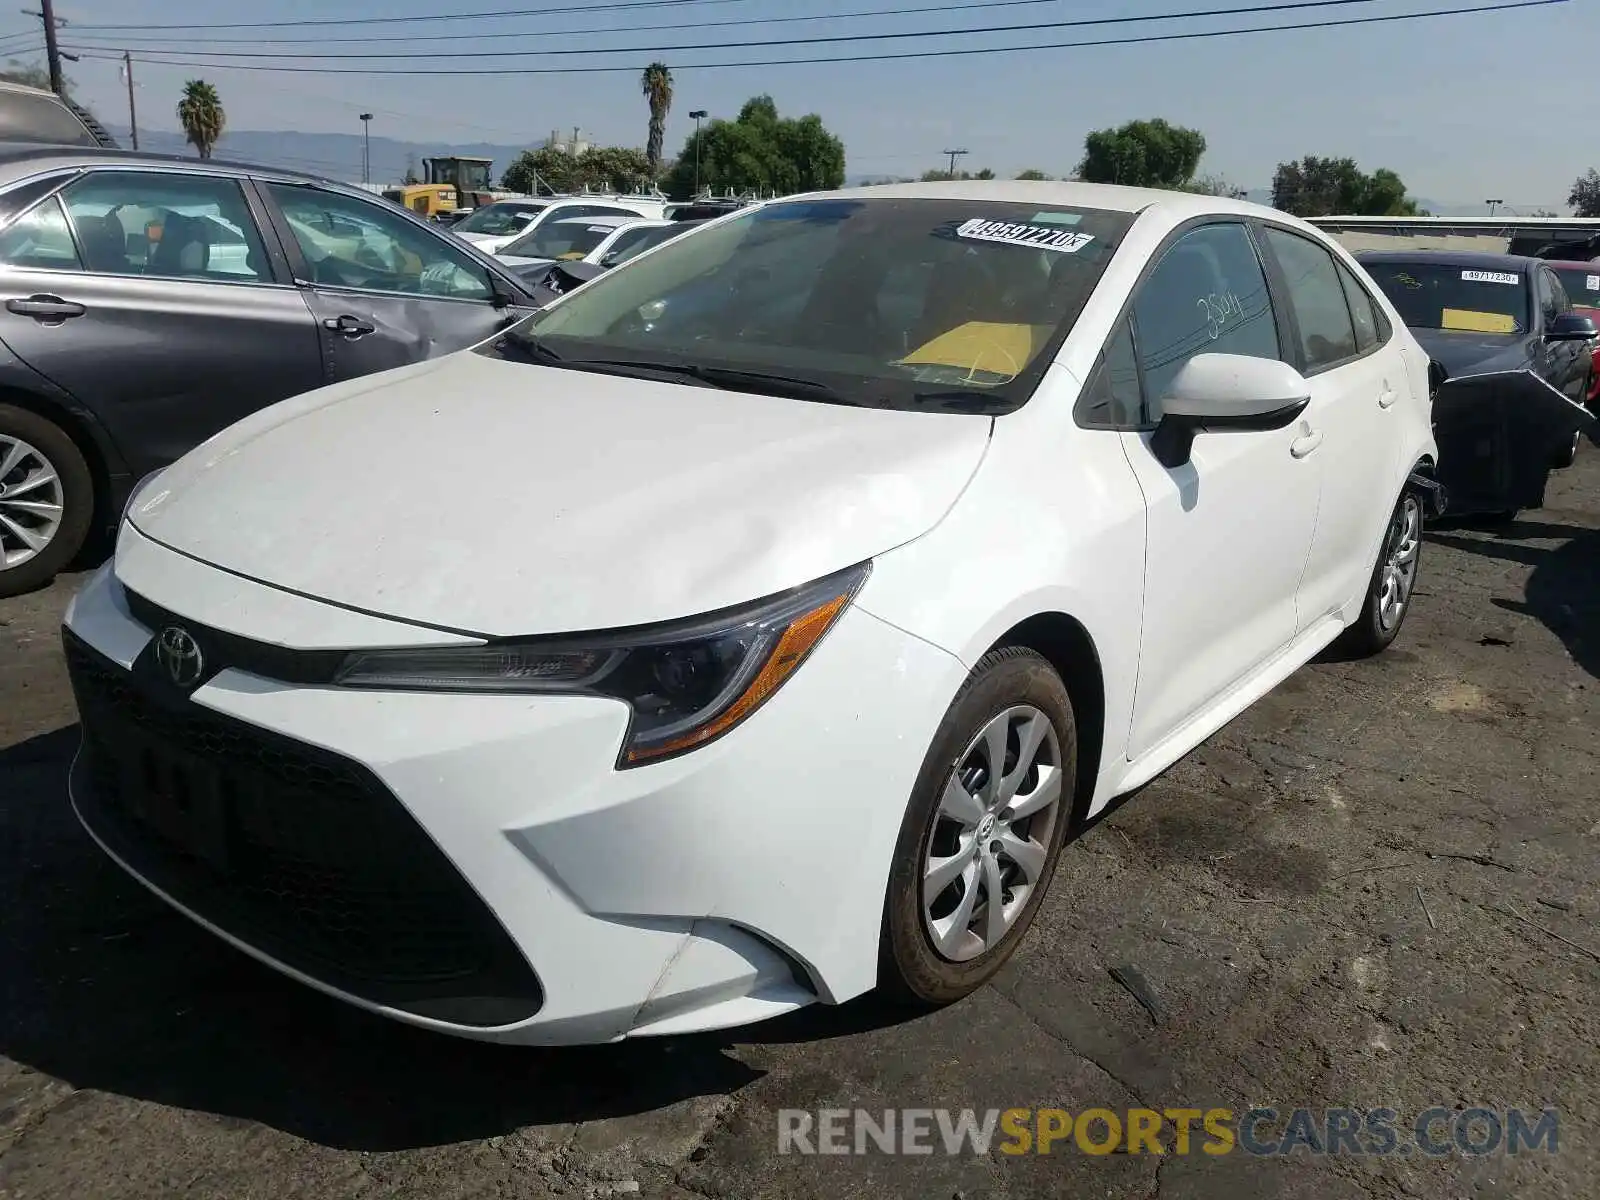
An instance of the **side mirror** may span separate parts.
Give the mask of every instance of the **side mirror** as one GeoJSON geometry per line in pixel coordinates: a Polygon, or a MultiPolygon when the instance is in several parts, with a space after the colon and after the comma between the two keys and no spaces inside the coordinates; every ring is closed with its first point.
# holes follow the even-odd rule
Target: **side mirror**
{"type": "Polygon", "coordinates": [[[1151,447],[1158,461],[1170,470],[1189,462],[1194,435],[1199,430],[1276,430],[1288,426],[1306,407],[1310,399],[1310,383],[1293,367],[1280,361],[1225,353],[1203,353],[1191,358],[1172,380],[1161,402],[1163,415],[1152,436],[1151,447]]]}
{"type": "Polygon", "coordinates": [[[1572,312],[1557,314],[1546,326],[1545,337],[1547,341],[1576,341],[1592,339],[1600,335],[1600,330],[1591,318],[1572,312]]]}

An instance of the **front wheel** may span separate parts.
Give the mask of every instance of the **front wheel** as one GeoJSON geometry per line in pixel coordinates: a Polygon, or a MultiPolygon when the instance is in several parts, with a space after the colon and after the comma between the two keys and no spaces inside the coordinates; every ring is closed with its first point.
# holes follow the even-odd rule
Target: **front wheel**
{"type": "Polygon", "coordinates": [[[1383,651],[1396,637],[1409,610],[1419,569],[1423,523],[1423,509],[1420,496],[1408,489],[1401,496],[1392,513],[1362,608],[1356,620],[1339,639],[1339,648],[1354,656],[1369,656],[1383,651]]]}
{"type": "Polygon", "coordinates": [[[921,1004],[947,1004],[968,995],[993,976],[1012,954],[1031,923],[1054,872],[1067,829],[1076,782],[1077,750],[1074,716],[1066,688],[1051,664],[1033,650],[1010,646],[987,654],[967,679],[938,730],[918,778],[896,847],[885,905],[879,984],[895,998],[921,1004]]]}
{"type": "Polygon", "coordinates": [[[55,424],[31,411],[0,403],[0,598],[22,594],[46,583],[78,553],[88,536],[94,508],[94,488],[89,468],[73,440],[55,424]]]}

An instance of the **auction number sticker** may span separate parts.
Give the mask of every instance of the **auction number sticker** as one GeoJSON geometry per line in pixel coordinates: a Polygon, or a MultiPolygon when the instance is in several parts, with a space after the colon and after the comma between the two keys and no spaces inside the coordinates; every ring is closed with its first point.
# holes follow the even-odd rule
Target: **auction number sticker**
{"type": "Polygon", "coordinates": [[[1585,286],[1586,290],[1593,292],[1600,291],[1600,275],[1586,275],[1585,286]]]}
{"type": "Polygon", "coordinates": [[[1026,246],[1075,254],[1094,240],[1093,235],[1033,224],[1015,223],[974,218],[963,223],[956,231],[958,237],[979,241],[1026,246]]]}
{"type": "Polygon", "coordinates": [[[1481,282],[1511,285],[1519,285],[1522,277],[1515,273],[1474,270],[1465,270],[1460,274],[1463,280],[1469,282],[1481,282]]]}

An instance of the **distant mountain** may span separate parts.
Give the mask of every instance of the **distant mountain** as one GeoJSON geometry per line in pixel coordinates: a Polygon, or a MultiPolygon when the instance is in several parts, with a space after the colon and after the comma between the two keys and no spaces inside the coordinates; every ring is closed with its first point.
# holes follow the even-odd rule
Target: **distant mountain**
{"type": "MultiPolygon", "coordinates": [[[[215,149],[216,157],[285,168],[329,177],[348,182],[360,182],[362,177],[362,135],[356,134],[229,130],[215,149]]],[[[550,131],[530,131],[528,147],[474,142],[413,142],[374,136],[370,142],[372,183],[399,182],[412,164],[418,171],[423,157],[455,154],[493,159],[495,180],[526,148],[543,144],[550,131]]],[[[140,129],[140,149],[190,156],[194,153],[181,132],[140,129]]],[[[122,146],[130,145],[127,126],[108,124],[107,128],[122,146]]]]}

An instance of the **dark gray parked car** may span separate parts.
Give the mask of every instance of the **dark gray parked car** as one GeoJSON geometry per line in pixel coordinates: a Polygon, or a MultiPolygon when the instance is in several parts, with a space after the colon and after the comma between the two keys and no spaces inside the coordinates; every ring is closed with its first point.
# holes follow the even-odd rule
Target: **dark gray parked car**
{"type": "Polygon", "coordinates": [[[0,148],[0,597],[36,587],[73,559],[93,531],[114,525],[130,486],[219,430],[264,406],[317,387],[447,353],[483,340],[532,310],[531,286],[491,258],[372,194],[312,177],[244,165],[105,150],[11,145],[0,148]]]}

